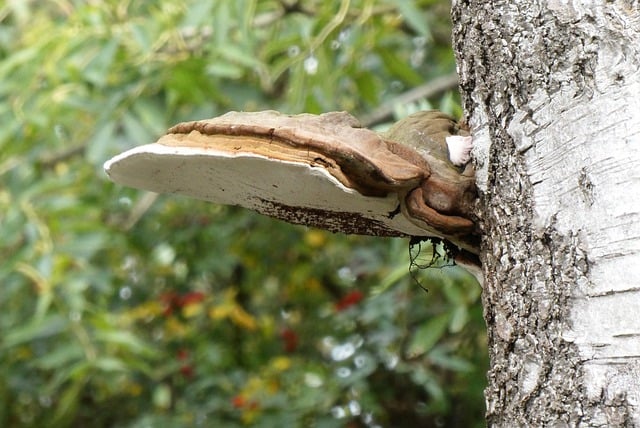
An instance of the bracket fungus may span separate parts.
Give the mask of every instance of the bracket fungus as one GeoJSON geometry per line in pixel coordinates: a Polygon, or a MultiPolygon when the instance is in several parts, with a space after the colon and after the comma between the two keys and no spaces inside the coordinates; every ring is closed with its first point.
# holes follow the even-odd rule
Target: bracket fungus
{"type": "Polygon", "coordinates": [[[476,194],[473,166],[467,164],[471,140],[469,133],[449,116],[437,111],[420,112],[396,123],[387,133],[381,134],[362,127],[354,117],[345,112],[318,114],[287,115],[272,111],[256,112],[231,112],[213,119],[181,123],[173,127],[155,143],[133,148],[105,162],[105,170],[112,180],[121,184],[160,193],[174,193],[222,204],[238,205],[291,223],[308,225],[337,232],[383,236],[442,237],[472,254],[479,253],[479,240],[472,215],[476,194]]]}

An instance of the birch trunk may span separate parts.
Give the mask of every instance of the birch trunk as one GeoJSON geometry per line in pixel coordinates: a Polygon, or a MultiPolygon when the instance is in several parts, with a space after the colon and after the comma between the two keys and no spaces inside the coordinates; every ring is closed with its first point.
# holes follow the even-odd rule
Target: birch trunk
{"type": "Polygon", "coordinates": [[[474,137],[481,199],[479,211],[484,238],[482,259],[485,278],[483,300],[491,363],[486,391],[487,419],[489,426],[640,426],[640,15],[638,1],[510,1],[462,0],[453,3],[454,45],[457,55],[463,103],[474,137]]]}

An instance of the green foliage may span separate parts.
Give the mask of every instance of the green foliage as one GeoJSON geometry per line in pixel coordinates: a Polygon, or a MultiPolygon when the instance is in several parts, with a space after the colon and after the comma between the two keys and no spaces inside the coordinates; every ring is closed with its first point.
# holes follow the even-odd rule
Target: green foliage
{"type": "MultiPolygon", "coordinates": [[[[427,293],[410,277],[407,240],[343,236],[285,224],[246,211],[118,187],[106,179],[100,165],[112,155],[132,146],[153,141],[175,122],[215,116],[229,110],[277,109],[291,113],[347,110],[363,115],[407,89],[455,69],[447,37],[447,7],[435,1],[214,1],[102,1],[61,0],[54,2],[17,1],[0,4],[0,223],[0,426],[270,426],[470,426],[482,424],[482,391],[487,360],[478,286],[463,271],[445,266],[417,273],[427,293]]],[[[452,93],[423,102],[451,110],[459,109],[452,93]]]]}

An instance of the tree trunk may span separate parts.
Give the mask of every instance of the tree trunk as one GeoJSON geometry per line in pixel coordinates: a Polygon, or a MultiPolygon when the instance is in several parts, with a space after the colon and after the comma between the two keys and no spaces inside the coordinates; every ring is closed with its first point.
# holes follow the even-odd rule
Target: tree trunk
{"type": "Polygon", "coordinates": [[[510,1],[462,0],[453,3],[454,40],[465,112],[474,134],[480,198],[479,213],[483,236],[482,260],[485,278],[483,300],[491,363],[486,391],[487,419],[489,426],[640,426],[640,163],[640,15],[638,1],[510,1]]]}

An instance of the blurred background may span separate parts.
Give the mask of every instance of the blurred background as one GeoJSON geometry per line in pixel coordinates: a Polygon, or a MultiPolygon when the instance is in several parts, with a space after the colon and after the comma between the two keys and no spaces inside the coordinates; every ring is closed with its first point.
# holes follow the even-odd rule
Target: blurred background
{"type": "Polygon", "coordinates": [[[289,427],[484,427],[482,394],[488,362],[479,286],[466,271],[449,266],[410,270],[409,240],[338,235],[273,220],[245,210],[120,187],[108,181],[102,169],[103,161],[126,149],[153,141],[176,122],[208,118],[233,110],[275,109],[288,113],[348,110],[369,126],[380,128],[415,110],[435,108],[460,116],[450,35],[449,6],[447,1],[411,0],[278,0],[135,0],[0,0],[0,427],[129,427],[238,426],[289,427]]]}

